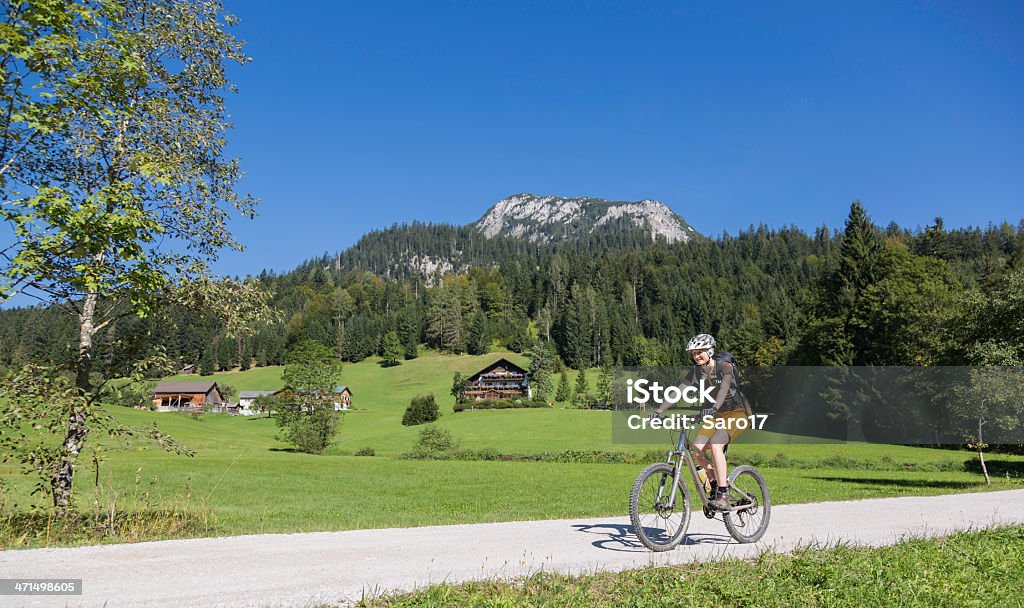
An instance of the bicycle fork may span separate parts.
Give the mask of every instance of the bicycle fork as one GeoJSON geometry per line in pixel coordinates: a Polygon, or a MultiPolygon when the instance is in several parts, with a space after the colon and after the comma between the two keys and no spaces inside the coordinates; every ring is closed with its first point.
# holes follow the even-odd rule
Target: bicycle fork
{"type": "Polygon", "coordinates": [[[665,505],[669,510],[674,508],[679,485],[682,467],[682,455],[678,453],[670,453],[668,461],[671,466],[672,464],[673,473],[671,477],[671,489],[669,493],[667,504],[661,502],[664,497],[665,485],[666,481],[670,476],[663,474],[661,478],[657,499],[658,502],[665,505]],[[673,456],[679,456],[679,462],[673,462],[673,456]]]}

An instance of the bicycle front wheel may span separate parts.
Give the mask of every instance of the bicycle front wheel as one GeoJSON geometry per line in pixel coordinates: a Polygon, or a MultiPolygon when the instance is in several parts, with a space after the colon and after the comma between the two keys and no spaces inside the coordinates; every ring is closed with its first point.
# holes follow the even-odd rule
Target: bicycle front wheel
{"type": "Polygon", "coordinates": [[[723,513],[724,523],[731,536],[740,543],[754,543],[763,536],[768,526],[770,518],[771,501],[767,483],[762,474],[755,468],[748,465],[743,465],[735,468],[729,476],[733,506],[735,510],[723,513]]]}
{"type": "Polygon", "coordinates": [[[636,479],[631,492],[629,509],[631,521],[636,535],[645,546],[653,551],[665,551],[676,547],[683,538],[689,523],[691,512],[687,484],[680,478],[674,500],[672,500],[672,487],[674,480],[674,468],[667,463],[656,463],[645,468],[636,479]]]}

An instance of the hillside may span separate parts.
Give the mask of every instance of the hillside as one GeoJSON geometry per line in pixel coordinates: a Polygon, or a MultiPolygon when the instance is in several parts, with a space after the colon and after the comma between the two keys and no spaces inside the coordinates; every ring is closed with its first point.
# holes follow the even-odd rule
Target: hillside
{"type": "MultiPolygon", "coordinates": [[[[684,345],[693,333],[710,332],[744,363],[761,365],[854,363],[858,365],[961,364],[972,340],[1008,340],[1012,349],[1024,353],[1024,345],[1010,323],[995,323],[1005,309],[1012,317],[1017,277],[1024,266],[1024,226],[1003,225],[946,230],[940,222],[919,231],[874,226],[860,205],[851,205],[851,218],[842,233],[823,227],[810,234],[797,228],[751,227],[735,236],[652,241],[650,232],[627,217],[624,204],[586,199],[583,227],[620,212],[600,229],[572,238],[530,241],[526,230],[540,230],[540,198],[499,218],[494,208],[474,226],[415,224],[374,231],[342,253],[312,259],[286,274],[260,273],[259,278],[280,314],[273,322],[240,339],[232,338],[223,322],[194,309],[170,308],[144,318],[129,317],[106,326],[98,338],[97,372],[120,377],[149,349],[160,347],[181,364],[196,364],[210,371],[280,364],[291,347],[303,340],[318,340],[352,364],[383,353],[385,338],[402,345],[404,358],[414,359],[420,347],[455,354],[484,352],[489,346],[524,354],[539,342],[548,342],[571,368],[654,363],[679,366],[689,360],[684,345]],[[500,224],[506,230],[524,229],[520,236],[484,234],[500,224]],[[961,305],[972,297],[988,303],[993,310],[961,305]],[[860,304],[842,298],[844,293],[865,293],[860,304]],[[849,276],[869,282],[850,292],[849,276]],[[899,305],[893,306],[875,293],[895,294],[899,305]],[[862,316],[855,325],[843,321],[855,313],[862,316]]],[[[76,319],[56,307],[0,310],[0,366],[14,368],[30,361],[64,362],[77,346],[76,319]]]]}

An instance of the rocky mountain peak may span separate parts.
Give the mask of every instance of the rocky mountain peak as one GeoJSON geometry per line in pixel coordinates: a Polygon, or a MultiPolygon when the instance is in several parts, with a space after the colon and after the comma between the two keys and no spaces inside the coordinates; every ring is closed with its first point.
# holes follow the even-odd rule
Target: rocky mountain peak
{"type": "Polygon", "coordinates": [[[681,217],[659,201],[647,199],[640,201],[613,201],[589,197],[565,198],[524,193],[508,197],[491,207],[473,226],[489,237],[500,235],[520,237],[533,241],[546,242],[561,238],[576,238],[618,225],[627,224],[649,231],[653,240],[661,235],[669,242],[686,242],[698,233],[681,217]]]}

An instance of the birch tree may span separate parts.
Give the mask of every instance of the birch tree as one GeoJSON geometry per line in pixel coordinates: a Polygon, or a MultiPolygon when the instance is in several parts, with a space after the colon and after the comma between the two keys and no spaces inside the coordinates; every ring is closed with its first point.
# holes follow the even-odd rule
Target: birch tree
{"type": "MultiPolygon", "coordinates": [[[[107,382],[94,377],[96,337],[121,316],[150,314],[168,301],[196,299],[180,286],[202,286],[210,279],[210,264],[224,250],[241,248],[227,228],[231,216],[253,217],[256,201],[235,191],[240,165],[224,153],[229,125],[223,97],[233,89],[225,70],[230,63],[246,64],[243,43],[228,32],[235,21],[215,0],[89,0],[77,2],[6,2],[0,49],[3,142],[0,146],[0,218],[10,226],[10,243],[0,244],[0,303],[20,293],[73,313],[79,327],[76,354],[68,364],[74,388],[59,395],[65,430],[48,466],[53,503],[59,512],[71,506],[75,464],[100,413],[97,406],[107,382]]],[[[43,407],[46,391],[31,392],[43,407]]],[[[67,370],[51,369],[44,372],[55,378],[67,370]]],[[[10,394],[18,395],[18,386],[6,385],[10,394]]]]}

